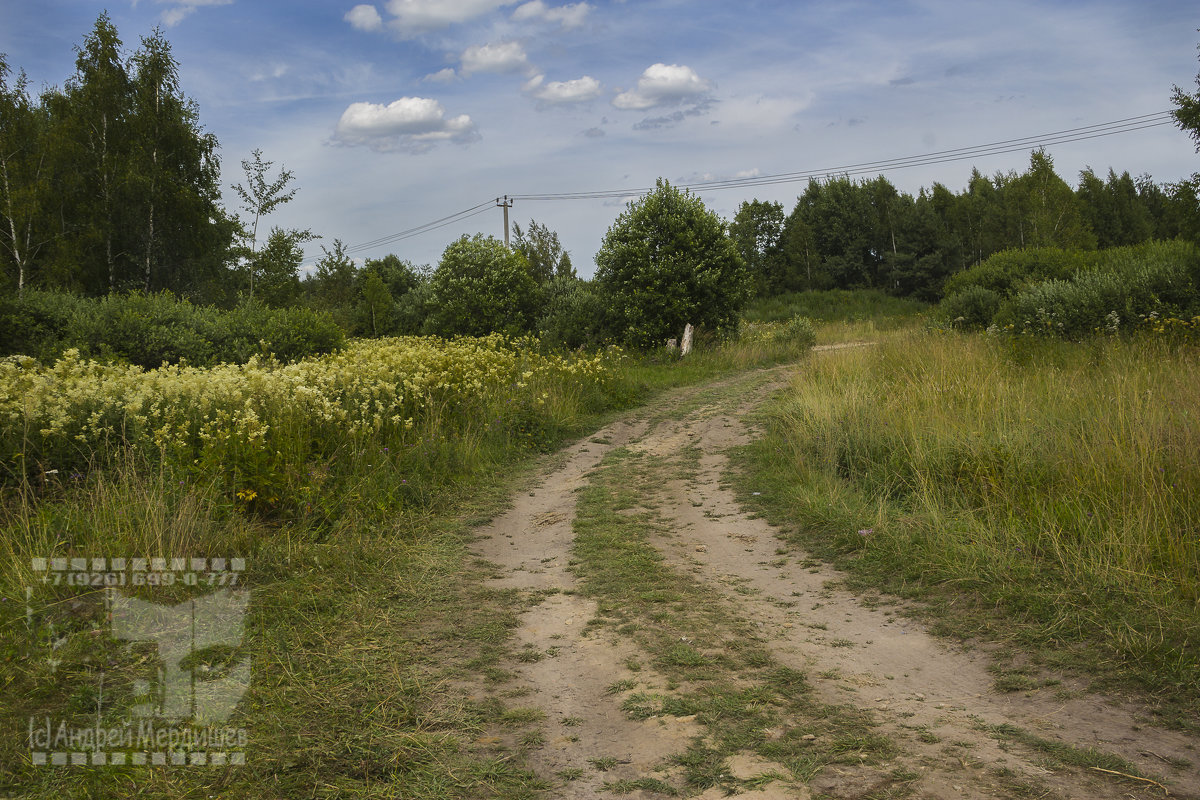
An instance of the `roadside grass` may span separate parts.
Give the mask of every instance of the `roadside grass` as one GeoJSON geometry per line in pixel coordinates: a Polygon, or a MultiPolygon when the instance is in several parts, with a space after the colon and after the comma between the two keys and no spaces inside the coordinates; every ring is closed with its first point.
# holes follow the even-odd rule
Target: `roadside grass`
{"type": "MultiPolygon", "coordinates": [[[[474,740],[491,724],[524,724],[510,709],[469,702],[459,685],[486,681],[485,670],[508,651],[508,637],[517,620],[516,595],[484,588],[485,572],[467,552],[467,525],[504,507],[514,481],[478,477],[468,491],[451,487],[442,507],[360,527],[323,542],[298,530],[280,529],[234,517],[210,530],[252,537],[244,580],[252,599],[245,621],[245,635],[234,656],[249,664],[252,681],[228,725],[248,729],[245,767],[170,769],[107,766],[57,769],[30,766],[25,736],[5,737],[0,746],[0,787],[28,797],[127,796],[133,786],[141,797],[308,797],[531,797],[546,784],[506,755],[484,751],[474,740]]],[[[59,598],[60,603],[83,605],[56,616],[73,646],[95,648],[69,671],[50,674],[40,639],[15,640],[8,635],[24,621],[5,613],[5,693],[4,728],[21,732],[30,716],[47,716],[86,728],[94,720],[99,688],[110,698],[106,720],[116,723],[129,706],[135,682],[158,655],[154,651],[89,635],[102,624],[100,598],[76,592],[59,598]]],[[[75,518],[79,530],[103,534],[106,519],[121,509],[100,507],[94,519],[75,518]]],[[[199,497],[177,496],[174,518],[206,506],[199,497]]],[[[520,478],[529,478],[533,464],[525,463],[520,478]]],[[[203,528],[213,520],[201,518],[196,527],[203,528]]]]}
{"type": "MultiPolygon", "coordinates": [[[[766,434],[738,457],[743,501],[786,530],[789,540],[848,571],[856,585],[927,601],[936,630],[966,638],[981,637],[1039,668],[1079,670],[1098,688],[1138,692],[1169,723],[1197,730],[1200,713],[1200,536],[1200,422],[1194,401],[1200,381],[1200,354],[1150,341],[1097,340],[1083,345],[1055,342],[1014,355],[1005,343],[980,336],[897,330],[879,338],[878,346],[816,356],[763,413],[766,434]]],[[[1001,690],[1037,690],[1044,683],[1008,667],[999,674],[1001,690]]]]}
{"type": "Polygon", "coordinates": [[[581,579],[581,591],[597,601],[599,612],[593,626],[604,625],[634,642],[669,683],[664,691],[631,691],[623,700],[623,711],[634,720],[666,715],[695,718],[706,727],[706,736],[698,737],[675,761],[682,769],[686,792],[720,786],[729,792],[753,787],[729,773],[727,761],[735,753],[748,750],[785,766],[796,782],[805,782],[830,764],[874,764],[896,753],[890,739],[874,731],[870,713],[849,707],[824,705],[813,699],[804,673],[777,664],[758,633],[716,592],[668,565],[651,540],[671,529],[652,507],[655,491],[671,477],[686,472],[686,466],[627,448],[612,450],[578,496],[572,568],[581,579]]]}
{"type": "MultiPolygon", "coordinates": [[[[485,588],[488,572],[469,552],[470,529],[504,510],[513,491],[528,484],[547,461],[540,455],[664,389],[793,358],[805,349],[792,342],[735,342],[676,362],[652,357],[630,358],[613,368],[602,405],[577,382],[543,383],[512,394],[518,408],[502,417],[499,427],[437,415],[415,421],[420,448],[346,446],[338,463],[282,463],[278,485],[310,489],[282,514],[228,492],[233,468],[213,461],[205,474],[126,449],[96,455],[108,467],[9,488],[0,505],[0,728],[13,734],[0,738],[0,791],[27,797],[231,797],[380,797],[439,798],[534,797],[549,785],[521,766],[520,749],[537,745],[537,715],[499,701],[471,701],[467,687],[506,680],[501,663],[518,657],[510,638],[521,607],[518,594],[485,588]],[[176,769],[125,766],[33,767],[25,732],[31,718],[48,717],[82,728],[126,718],[139,680],[153,674],[159,659],[152,644],[130,645],[107,634],[102,591],[39,584],[32,557],[246,558],[242,585],[251,595],[240,645],[210,655],[212,675],[227,675],[239,664],[250,666],[249,686],[228,725],[247,729],[246,766],[176,769]],[[498,727],[512,728],[517,751],[480,735],[498,727]],[[34,626],[26,625],[26,587],[38,587],[32,599],[34,626]],[[54,670],[46,659],[55,652],[65,664],[54,670]]],[[[201,593],[196,589],[141,591],[149,600],[181,602],[201,593]]]]}

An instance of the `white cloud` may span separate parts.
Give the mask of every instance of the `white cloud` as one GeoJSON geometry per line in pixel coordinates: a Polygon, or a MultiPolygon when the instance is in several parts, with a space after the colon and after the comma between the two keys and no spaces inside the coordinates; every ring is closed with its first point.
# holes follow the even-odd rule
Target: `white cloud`
{"type": "Polygon", "coordinates": [[[468,114],[446,119],[444,107],[437,100],[417,97],[403,97],[387,105],[359,102],[351,104],[343,113],[337,125],[334,141],[347,146],[365,146],[380,152],[423,152],[444,141],[466,143],[479,138],[474,125],[468,114]]]}
{"type": "Polygon", "coordinates": [[[249,80],[253,82],[260,82],[284,77],[289,72],[289,68],[287,64],[278,63],[269,68],[261,69],[250,76],[249,80]]]}
{"type": "Polygon", "coordinates": [[[448,67],[428,75],[421,79],[425,82],[438,83],[448,83],[453,81],[457,78],[457,74],[454,68],[448,67]]]}
{"type": "Polygon", "coordinates": [[[483,72],[498,73],[521,72],[530,72],[532,68],[521,45],[516,42],[504,42],[497,44],[489,44],[469,47],[461,56],[461,71],[463,75],[483,72]]]}
{"type": "Polygon", "coordinates": [[[388,22],[390,26],[403,36],[410,37],[434,30],[465,22],[505,6],[513,4],[517,0],[388,0],[386,8],[396,18],[388,22]]]}
{"type": "Polygon", "coordinates": [[[628,110],[645,110],[656,107],[677,105],[687,102],[702,102],[711,88],[709,83],[701,79],[693,69],[683,65],[668,65],[657,63],[647,68],[639,79],[635,89],[619,93],[611,102],[616,108],[628,110]]]}
{"type": "Polygon", "coordinates": [[[363,31],[377,31],[383,29],[383,19],[373,4],[361,4],[353,7],[343,18],[356,29],[363,31]]]}
{"type": "Polygon", "coordinates": [[[544,105],[563,105],[592,101],[602,93],[602,87],[599,81],[585,74],[581,78],[565,81],[544,82],[544,76],[539,74],[535,76],[523,86],[523,90],[544,105]]]}
{"type": "Polygon", "coordinates": [[[563,29],[577,28],[583,24],[592,7],[585,2],[579,2],[551,8],[546,6],[543,0],[530,0],[517,8],[512,15],[512,20],[520,22],[538,22],[559,23],[563,29]]]}
{"type": "Polygon", "coordinates": [[[189,16],[200,7],[230,5],[234,0],[156,0],[161,5],[169,5],[173,7],[164,10],[161,16],[163,23],[168,27],[173,27],[189,16]]]}

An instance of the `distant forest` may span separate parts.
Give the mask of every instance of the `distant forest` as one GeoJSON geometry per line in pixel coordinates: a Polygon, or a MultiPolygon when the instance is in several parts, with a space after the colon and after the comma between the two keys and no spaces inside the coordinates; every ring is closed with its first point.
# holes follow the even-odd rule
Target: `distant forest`
{"type": "Polygon", "coordinates": [[[856,181],[844,176],[810,183],[786,217],[782,204],[758,201],[743,202],[731,226],[732,237],[754,275],[760,296],[796,290],[870,287],[931,301],[939,298],[945,279],[1003,250],[1042,247],[1089,250],[1137,244],[1150,240],[1183,238],[1200,242],[1200,209],[1195,178],[1161,186],[1146,175],[1136,178],[1110,170],[1104,178],[1089,169],[1082,172],[1075,190],[1056,173],[1049,153],[1034,150],[1027,170],[986,176],[973,169],[965,191],[957,194],[938,182],[914,196],[899,192],[885,177],[856,181]]]}

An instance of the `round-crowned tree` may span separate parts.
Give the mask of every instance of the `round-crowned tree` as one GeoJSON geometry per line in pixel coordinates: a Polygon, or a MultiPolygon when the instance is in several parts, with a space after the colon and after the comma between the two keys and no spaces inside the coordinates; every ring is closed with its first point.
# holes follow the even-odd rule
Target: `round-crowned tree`
{"type": "Polygon", "coordinates": [[[725,224],[692,193],[679,190],[660,178],[654,191],[627,206],[608,231],[597,254],[595,283],[606,310],[609,332],[631,347],[646,348],[661,345],[669,338],[678,338],[687,323],[715,330],[736,326],[739,312],[750,295],[751,283],[748,271],[733,242],[727,237],[725,224]]]}
{"type": "Polygon", "coordinates": [[[425,322],[425,332],[448,336],[459,334],[480,336],[493,332],[518,333],[528,331],[540,313],[541,291],[522,255],[508,248],[496,238],[479,235],[470,238],[465,235],[446,248],[430,283],[428,300],[430,312],[425,322]]]}

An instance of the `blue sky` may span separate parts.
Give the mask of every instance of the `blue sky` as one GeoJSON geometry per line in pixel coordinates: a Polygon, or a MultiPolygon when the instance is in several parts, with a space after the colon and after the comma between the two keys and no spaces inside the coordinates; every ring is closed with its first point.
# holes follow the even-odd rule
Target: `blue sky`
{"type": "MultiPolygon", "coordinates": [[[[300,192],[267,223],[310,228],[329,245],[336,236],[352,246],[444,217],[497,196],[648,187],[660,176],[682,183],[821,168],[981,144],[1168,110],[1172,84],[1195,88],[1199,16],[1193,2],[1021,2],[958,0],[823,3],[638,0],[382,0],[373,4],[308,0],[139,0],[104,4],[82,0],[0,0],[0,51],[37,86],[61,84],[73,71],[74,49],[106,7],[130,52],[155,25],[162,25],[180,63],[183,90],[200,105],[201,122],[220,140],[227,203],[237,208],[229,184],[243,180],[239,162],[255,148],[295,173],[300,192]]],[[[1145,173],[1167,182],[1200,170],[1191,140],[1174,127],[1160,128],[1050,147],[1057,169],[1072,185],[1083,167],[1145,173]]],[[[517,202],[510,213],[522,226],[533,218],[558,231],[580,274],[590,274],[603,234],[622,209],[621,199],[517,202]]],[[[418,263],[435,263],[446,245],[463,233],[502,234],[501,211],[493,208],[460,224],[354,255],[379,256],[390,251],[418,263]]],[[[1026,167],[1027,152],[885,173],[900,189],[913,192],[938,180],[957,191],[965,185],[972,163],[986,173],[1026,167]]],[[[778,200],[790,210],[804,183],[703,193],[710,208],[730,218],[744,199],[778,200]]]]}

